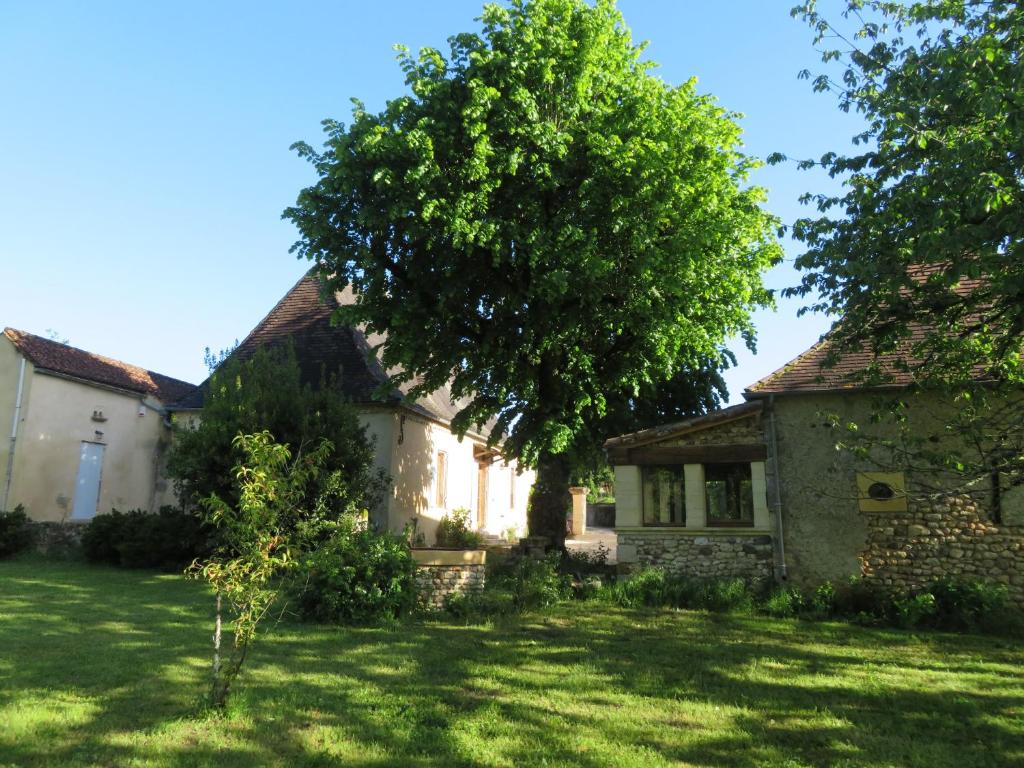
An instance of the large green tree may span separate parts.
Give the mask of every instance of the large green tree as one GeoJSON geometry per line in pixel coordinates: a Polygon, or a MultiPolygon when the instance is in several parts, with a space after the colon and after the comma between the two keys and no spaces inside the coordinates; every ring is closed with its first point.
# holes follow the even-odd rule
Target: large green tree
{"type": "Polygon", "coordinates": [[[653,387],[721,359],[722,344],[736,334],[752,344],[751,309],[772,303],[760,273],[780,257],[773,218],[762,210],[763,191],[745,183],[754,161],[742,154],[736,117],[696,90],[694,80],[674,87],[651,74],[612,0],[515,0],[508,7],[485,5],[481,32],[454,35],[447,55],[435,49],[399,53],[409,91],[373,114],[357,102],[350,125],[328,120],[323,151],[296,144],[320,177],[284,215],[299,227],[298,253],[315,261],[332,288],[352,283],[359,301],[339,310],[340,319],[389,333],[382,354],[386,367],[401,366],[400,380],[415,381],[414,392],[427,393],[447,384],[466,404],[453,423],[458,431],[493,420],[490,435],[508,454],[538,466],[538,480],[531,506],[530,530],[562,540],[571,456],[603,440],[610,411],[627,407],[653,387]]]}
{"type": "Polygon", "coordinates": [[[797,220],[792,232],[807,248],[795,263],[805,274],[791,294],[814,297],[808,308],[841,316],[830,337],[833,361],[852,349],[872,349],[875,363],[862,372],[864,383],[884,383],[897,374],[928,394],[925,400],[897,396],[879,401],[875,419],[895,422],[887,437],[855,428],[844,442],[857,451],[912,470],[922,486],[938,494],[954,489],[991,499],[998,517],[1000,494],[1024,480],[1024,420],[1020,415],[1021,354],[1024,337],[1024,22],[1018,3],[1005,0],[923,0],[916,2],[845,0],[841,14],[825,15],[812,0],[792,9],[814,29],[827,71],[813,79],[815,89],[836,93],[840,109],[862,114],[866,129],[854,138],[854,150],[801,161],[803,167],[821,166],[843,183],[839,194],[806,195],[818,214],[797,220]]]}
{"type": "Polygon", "coordinates": [[[862,113],[866,123],[853,152],[830,153],[802,165],[820,165],[843,182],[838,195],[807,195],[821,215],[797,220],[792,233],[808,247],[795,264],[806,273],[793,294],[816,297],[810,308],[843,316],[833,335],[836,350],[867,344],[890,359],[895,353],[921,380],[967,380],[982,371],[993,379],[1022,380],[1021,347],[1024,331],[1024,22],[1018,3],[1005,0],[927,0],[905,3],[876,0],[847,0],[841,17],[827,18],[812,0],[793,9],[814,28],[825,62],[842,73],[827,72],[814,78],[815,89],[836,92],[841,110],[862,113]]]}

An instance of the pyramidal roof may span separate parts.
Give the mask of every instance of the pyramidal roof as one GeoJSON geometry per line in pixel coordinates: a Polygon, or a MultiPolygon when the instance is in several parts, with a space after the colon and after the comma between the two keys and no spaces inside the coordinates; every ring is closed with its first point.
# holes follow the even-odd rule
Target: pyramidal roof
{"type": "MultiPolygon", "coordinates": [[[[323,377],[334,377],[341,392],[350,402],[366,404],[389,403],[406,408],[447,425],[462,407],[453,401],[447,387],[412,400],[406,396],[414,381],[394,388],[384,399],[377,395],[378,389],[389,382],[389,377],[380,362],[376,348],[387,339],[383,336],[368,337],[361,329],[331,323],[331,316],[338,305],[354,303],[355,297],[350,289],[326,296],[321,282],[311,271],[301,278],[246,337],[231,354],[246,359],[262,348],[272,348],[292,341],[303,380],[313,384],[319,383],[323,377]]],[[[205,385],[175,405],[182,409],[198,409],[202,407],[205,385]]]]}

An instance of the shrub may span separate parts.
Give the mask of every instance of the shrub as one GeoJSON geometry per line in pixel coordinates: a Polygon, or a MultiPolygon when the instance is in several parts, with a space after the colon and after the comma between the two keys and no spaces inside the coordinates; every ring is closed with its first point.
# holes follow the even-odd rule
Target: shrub
{"type": "Polygon", "coordinates": [[[893,620],[894,610],[891,596],[860,576],[851,576],[846,582],[835,589],[833,602],[835,614],[853,619],[859,623],[868,624],[888,623],[893,620]]]}
{"type": "Polygon", "coordinates": [[[897,626],[905,628],[912,628],[924,625],[936,612],[936,598],[929,592],[925,591],[912,595],[898,596],[893,598],[891,613],[897,626]]]}
{"type": "Polygon", "coordinates": [[[785,586],[772,591],[762,607],[763,611],[769,615],[778,618],[791,618],[801,615],[805,609],[806,602],[803,594],[800,589],[794,586],[785,586]]]}
{"type": "Polygon", "coordinates": [[[727,611],[746,612],[753,610],[756,600],[755,590],[741,579],[697,579],[668,573],[658,568],[648,568],[639,571],[626,580],[617,583],[608,589],[607,598],[624,607],[668,607],[723,612],[727,611]]]}
{"type": "Polygon", "coordinates": [[[997,630],[1003,627],[1011,617],[1008,604],[1008,590],[1006,585],[988,582],[960,580],[946,577],[931,584],[927,589],[934,602],[934,609],[930,615],[931,622],[936,628],[963,631],[979,629],[986,630],[997,630]]]}
{"type": "Polygon", "coordinates": [[[470,510],[463,508],[458,508],[444,515],[439,522],[436,534],[436,546],[444,548],[469,549],[478,547],[482,541],[482,536],[470,528],[470,510]]]}
{"type": "Polygon", "coordinates": [[[510,558],[490,566],[484,589],[461,595],[453,595],[446,600],[445,606],[447,611],[458,617],[514,615],[524,611],[549,607],[570,598],[572,594],[572,577],[561,572],[561,555],[555,551],[540,561],[529,557],[510,558]]]}
{"type": "Polygon", "coordinates": [[[173,507],[163,506],[156,515],[139,509],[123,513],[113,509],[109,514],[99,515],[92,519],[82,533],[81,542],[83,553],[88,561],[130,568],[154,568],[168,570],[179,570],[208,553],[211,545],[211,533],[198,517],[173,507]]]}
{"type": "Polygon", "coordinates": [[[416,605],[415,566],[407,541],[404,537],[342,523],[328,539],[300,559],[289,592],[295,610],[302,619],[328,623],[359,624],[395,618],[411,610],[416,605]]]}
{"type": "Polygon", "coordinates": [[[23,506],[19,504],[12,511],[0,512],[0,557],[8,557],[27,549],[33,544],[35,537],[31,524],[23,506]]]}

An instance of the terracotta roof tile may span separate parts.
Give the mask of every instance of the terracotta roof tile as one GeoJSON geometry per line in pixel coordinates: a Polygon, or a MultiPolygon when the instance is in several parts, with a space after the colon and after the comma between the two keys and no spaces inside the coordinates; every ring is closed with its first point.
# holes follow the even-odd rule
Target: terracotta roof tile
{"type": "MultiPolygon", "coordinates": [[[[862,388],[866,385],[859,378],[876,360],[874,352],[866,346],[859,350],[846,352],[831,366],[825,366],[830,350],[830,341],[827,333],[822,340],[780,368],[746,388],[743,394],[748,397],[776,393],[845,390],[862,388]]],[[[903,387],[914,383],[913,373],[895,365],[895,360],[903,360],[913,367],[915,361],[909,350],[924,338],[929,330],[924,324],[911,325],[909,335],[899,344],[896,352],[877,359],[886,387],[903,387]]],[[[982,281],[964,278],[955,289],[958,294],[968,294],[980,285],[982,281]]],[[[914,278],[920,279],[937,270],[937,266],[915,269],[914,278]]],[[[984,375],[979,369],[978,376],[984,375]]]]}
{"type": "Polygon", "coordinates": [[[142,394],[150,394],[165,403],[175,402],[197,388],[195,385],[110,358],[98,355],[45,338],[11,328],[4,328],[4,334],[27,359],[38,369],[142,394]]]}

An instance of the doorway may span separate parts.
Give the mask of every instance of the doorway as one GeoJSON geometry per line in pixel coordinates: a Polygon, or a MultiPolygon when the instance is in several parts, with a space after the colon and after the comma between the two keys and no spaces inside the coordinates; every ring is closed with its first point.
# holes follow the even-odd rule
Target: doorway
{"type": "Polygon", "coordinates": [[[98,505],[105,445],[91,442],[81,442],[80,458],[71,519],[76,520],[89,520],[96,516],[98,505]]]}

